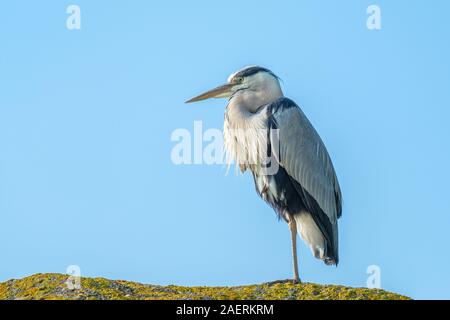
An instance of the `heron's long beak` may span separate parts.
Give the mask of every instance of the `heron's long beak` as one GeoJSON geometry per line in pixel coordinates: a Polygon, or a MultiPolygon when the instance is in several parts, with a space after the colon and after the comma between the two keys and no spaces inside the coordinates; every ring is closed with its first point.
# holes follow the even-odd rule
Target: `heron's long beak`
{"type": "Polygon", "coordinates": [[[231,96],[232,92],[233,84],[226,84],[216,88],[199,95],[191,99],[186,101],[185,103],[190,103],[205,100],[211,98],[227,98],[231,96]]]}

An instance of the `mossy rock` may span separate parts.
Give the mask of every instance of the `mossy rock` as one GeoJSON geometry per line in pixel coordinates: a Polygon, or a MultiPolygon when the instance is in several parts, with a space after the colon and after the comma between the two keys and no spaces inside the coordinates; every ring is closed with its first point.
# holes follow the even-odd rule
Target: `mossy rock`
{"type": "Polygon", "coordinates": [[[230,287],[187,287],[172,285],[166,286],[148,285],[122,280],[110,280],[103,278],[81,278],[79,289],[70,289],[66,283],[70,276],[59,274],[38,274],[17,280],[10,280],[0,284],[0,300],[53,300],[57,299],[84,300],[186,300],[220,299],[241,300],[321,300],[326,299],[349,300],[406,300],[410,298],[378,289],[356,288],[332,285],[321,285],[310,283],[294,284],[288,283],[265,284],[230,287]]]}

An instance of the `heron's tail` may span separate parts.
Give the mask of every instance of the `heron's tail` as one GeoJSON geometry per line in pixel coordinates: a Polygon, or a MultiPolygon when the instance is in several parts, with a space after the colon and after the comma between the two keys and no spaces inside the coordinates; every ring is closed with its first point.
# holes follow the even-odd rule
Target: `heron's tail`
{"type": "Polygon", "coordinates": [[[294,216],[297,226],[298,233],[305,243],[309,246],[311,251],[315,258],[323,260],[325,264],[330,265],[338,265],[338,257],[337,250],[334,249],[331,244],[323,234],[321,230],[314,220],[310,213],[305,211],[294,216]]]}

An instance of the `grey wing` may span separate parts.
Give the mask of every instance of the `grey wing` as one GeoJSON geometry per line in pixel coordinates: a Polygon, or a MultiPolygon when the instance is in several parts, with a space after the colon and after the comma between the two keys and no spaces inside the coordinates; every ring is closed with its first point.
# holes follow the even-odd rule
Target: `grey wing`
{"type": "Polygon", "coordinates": [[[276,158],[280,164],[293,179],[304,189],[299,192],[307,193],[307,197],[312,197],[317,204],[312,203],[311,206],[318,205],[329,220],[329,226],[333,230],[329,230],[329,235],[333,242],[333,247],[337,254],[337,219],[342,215],[342,197],[337,177],[332,162],[324,144],[312,125],[301,110],[292,100],[285,98],[281,98],[273,103],[268,109],[269,115],[269,124],[272,129],[277,129],[277,135],[271,134],[271,140],[275,137],[279,142],[271,141],[272,148],[278,145],[278,150],[273,150],[276,158]]]}

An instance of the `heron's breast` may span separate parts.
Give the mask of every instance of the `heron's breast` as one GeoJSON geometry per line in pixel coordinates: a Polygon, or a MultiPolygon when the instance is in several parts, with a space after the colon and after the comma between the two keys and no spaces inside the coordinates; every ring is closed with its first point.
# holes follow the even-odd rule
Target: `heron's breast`
{"type": "Polygon", "coordinates": [[[253,166],[257,167],[266,162],[265,161],[269,144],[268,137],[268,130],[267,119],[265,119],[259,115],[246,115],[239,112],[227,110],[225,117],[224,128],[224,145],[227,156],[227,160],[233,161],[242,168],[248,168],[253,166]]]}

